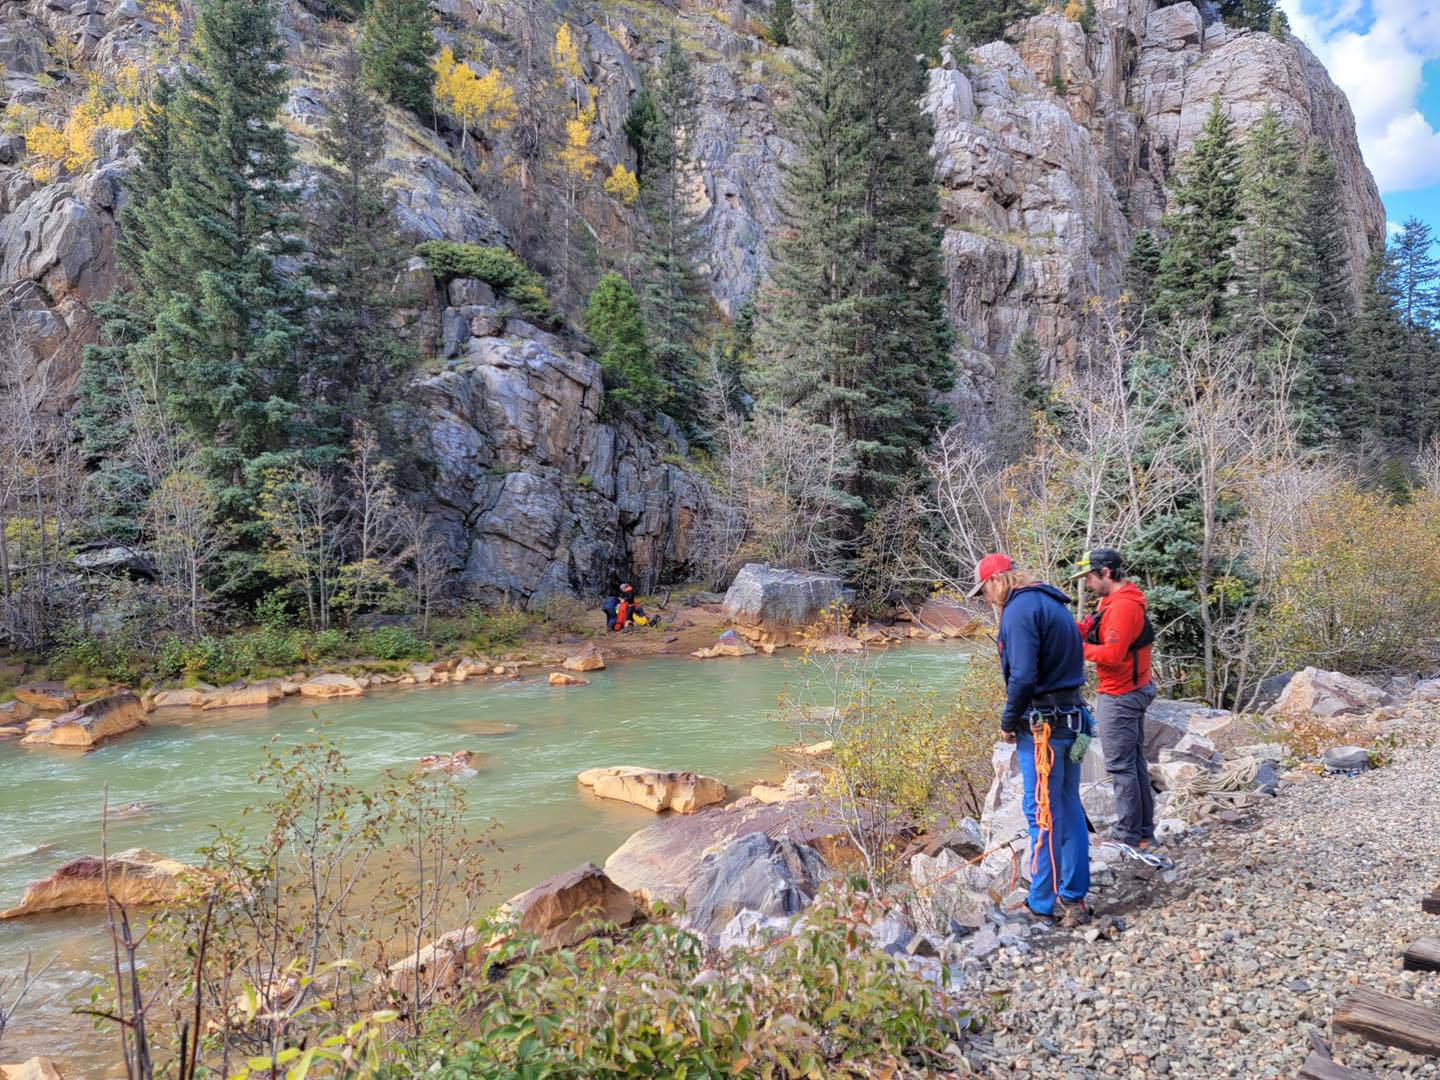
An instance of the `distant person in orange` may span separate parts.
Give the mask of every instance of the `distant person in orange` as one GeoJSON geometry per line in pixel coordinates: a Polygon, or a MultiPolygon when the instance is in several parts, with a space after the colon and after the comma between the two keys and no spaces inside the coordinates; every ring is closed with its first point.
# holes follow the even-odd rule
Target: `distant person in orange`
{"type": "Polygon", "coordinates": [[[1106,768],[1112,779],[1118,818],[1109,838],[1142,849],[1154,844],[1154,803],[1145,752],[1144,724],[1146,711],[1157,695],[1151,674],[1152,643],[1156,634],[1148,617],[1146,596],[1126,575],[1121,552],[1104,547],[1090,551],[1081,561],[1073,578],[1083,579],[1085,588],[1100,597],[1096,613],[1079,622],[1085,659],[1096,664],[1098,683],[1096,714],[1106,768]]]}
{"type": "Polygon", "coordinates": [[[620,632],[638,621],[639,625],[648,624],[643,608],[639,607],[632,584],[624,583],[620,587],[618,596],[609,597],[601,607],[606,617],[607,631],[620,632]]]}

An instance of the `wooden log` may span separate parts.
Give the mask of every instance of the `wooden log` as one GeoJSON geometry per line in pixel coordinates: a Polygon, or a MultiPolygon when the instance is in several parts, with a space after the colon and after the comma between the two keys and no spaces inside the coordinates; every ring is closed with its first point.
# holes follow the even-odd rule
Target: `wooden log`
{"type": "Polygon", "coordinates": [[[1422,912],[1429,914],[1440,915],[1440,887],[1436,887],[1431,893],[1422,899],[1422,912]]]}
{"type": "Polygon", "coordinates": [[[1312,1051],[1296,1075],[1296,1080],[1374,1080],[1374,1074],[1356,1070],[1339,1064],[1318,1052],[1312,1051]]]}
{"type": "Polygon", "coordinates": [[[1367,989],[1358,989],[1340,1003],[1331,1022],[1332,1030],[1353,1033],[1373,1042],[1422,1054],[1440,1056],[1440,1013],[1405,999],[1367,989]]]}
{"type": "Polygon", "coordinates": [[[1432,938],[1422,938],[1411,945],[1404,953],[1403,966],[1405,970],[1428,971],[1440,971],[1440,939],[1432,938]]]}

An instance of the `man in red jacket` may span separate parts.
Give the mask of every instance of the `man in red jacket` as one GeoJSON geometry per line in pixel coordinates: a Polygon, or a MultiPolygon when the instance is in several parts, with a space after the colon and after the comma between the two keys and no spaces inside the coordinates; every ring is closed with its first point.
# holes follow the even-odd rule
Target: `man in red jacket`
{"type": "Polygon", "coordinates": [[[1123,558],[1115,549],[1101,548],[1088,552],[1074,577],[1084,579],[1085,588],[1099,597],[1098,611],[1079,623],[1085,658],[1095,664],[1099,681],[1096,714],[1106,768],[1112,779],[1118,818],[1110,838],[1144,849],[1154,843],[1154,810],[1151,784],[1144,749],[1144,714],[1157,694],[1151,678],[1151,656],[1154,631],[1146,611],[1146,597],[1133,582],[1126,580],[1123,558]]]}

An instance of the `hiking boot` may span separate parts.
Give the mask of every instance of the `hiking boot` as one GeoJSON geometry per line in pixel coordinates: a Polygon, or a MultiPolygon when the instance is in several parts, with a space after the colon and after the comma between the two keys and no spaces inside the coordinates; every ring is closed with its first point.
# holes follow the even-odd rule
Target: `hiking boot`
{"type": "Polygon", "coordinates": [[[1083,899],[1070,901],[1062,898],[1057,898],[1057,914],[1060,927],[1073,928],[1081,926],[1089,922],[1091,918],[1091,914],[1086,903],[1083,899]]]}

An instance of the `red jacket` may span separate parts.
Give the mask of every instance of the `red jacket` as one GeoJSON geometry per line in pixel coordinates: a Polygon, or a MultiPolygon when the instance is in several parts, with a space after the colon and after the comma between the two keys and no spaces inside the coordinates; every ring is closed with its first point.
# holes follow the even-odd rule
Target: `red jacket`
{"type": "Polygon", "coordinates": [[[1144,686],[1151,681],[1151,646],[1146,646],[1132,653],[1130,647],[1142,633],[1146,609],[1146,597],[1135,584],[1128,581],[1108,596],[1100,599],[1097,616],[1088,617],[1079,623],[1080,632],[1085,639],[1084,657],[1096,665],[1099,693],[1110,695],[1124,694],[1144,686]],[[1088,638],[1091,625],[1096,617],[1100,618],[1101,644],[1090,644],[1088,638]]]}

